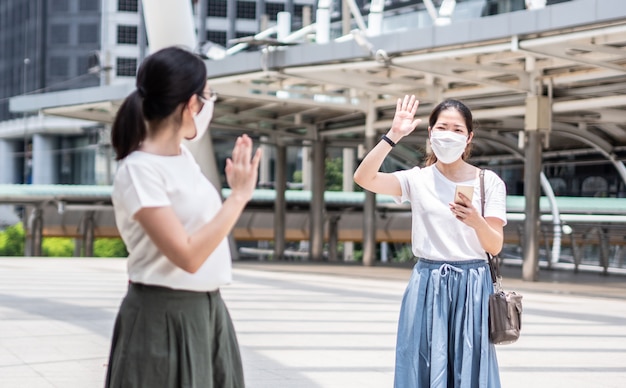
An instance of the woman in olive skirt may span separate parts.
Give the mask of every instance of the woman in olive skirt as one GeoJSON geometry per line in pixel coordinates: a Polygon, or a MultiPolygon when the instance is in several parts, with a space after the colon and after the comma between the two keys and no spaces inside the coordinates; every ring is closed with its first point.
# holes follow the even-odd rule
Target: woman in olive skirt
{"type": "Polygon", "coordinates": [[[421,120],[414,119],[419,104],[413,95],[398,100],[391,129],[366,156],[355,173],[354,180],[366,190],[394,196],[397,202],[410,202],[412,213],[412,251],[418,259],[403,298],[399,320],[396,351],[395,388],[471,388],[500,388],[500,381],[495,349],[488,337],[488,297],[494,291],[485,253],[498,254],[503,244],[503,228],[506,223],[505,184],[493,171],[485,170],[485,213],[481,215],[481,206],[479,169],[466,162],[474,134],[472,114],[468,107],[456,100],[446,100],[435,107],[429,116],[428,129],[431,152],[423,168],[417,167],[392,173],[379,172],[382,163],[393,146],[415,129],[421,120]],[[468,191],[457,194],[457,186],[466,186],[468,191]]]}
{"type": "Polygon", "coordinates": [[[253,156],[251,139],[245,135],[238,138],[226,166],[226,178],[233,192],[222,204],[219,192],[204,176],[189,150],[182,143],[183,138],[194,142],[204,135],[212,117],[216,94],[208,87],[205,63],[187,50],[171,47],[161,50],[147,57],[138,70],[136,88],[125,100],[118,111],[112,130],[112,142],[119,164],[114,182],[112,196],[117,226],[129,252],[128,261],[129,286],[115,322],[106,380],[106,387],[188,388],[244,388],[242,364],[235,332],[227,309],[220,295],[219,287],[232,281],[231,258],[227,237],[254,191],[261,154],[258,149],[253,156]]]}

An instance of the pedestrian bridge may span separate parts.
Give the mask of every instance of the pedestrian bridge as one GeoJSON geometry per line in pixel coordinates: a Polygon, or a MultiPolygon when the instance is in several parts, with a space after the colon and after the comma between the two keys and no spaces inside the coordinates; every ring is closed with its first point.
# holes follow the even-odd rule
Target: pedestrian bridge
{"type": "MultiPolygon", "coordinates": [[[[605,269],[611,267],[626,268],[626,198],[556,197],[554,203],[542,196],[540,203],[541,250],[549,263],[563,261],[581,264],[583,255],[605,269]]],[[[111,199],[111,186],[33,185],[0,185],[0,204],[17,206],[26,220],[27,234],[34,253],[42,237],[69,237],[83,239],[87,248],[91,247],[94,237],[119,237],[115,223],[111,199]]],[[[338,243],[347,241],[362,243],[363,237],[365,192],[339,192],[327,191],[324,195],[324,238],[330,252],[336,252],[338,243]]],[[[234,240],[247,246],[252,242],[275,240],[275,211],[276,191],[268,189],[257,189],[233,230],[234,240]]],[[[378,243],[387,243],[397,247],[410,243],[411,236],[410,209],[408,204],[397,205],[390,196],[376,195],[376,239],[378,243]]],[[[311,220],[311,191],[286,190],[285,241],[297,242],[310,240],[311,220]]],[[[514,255],[521,250],[525,212],[525,201],[523,196],[507,196],[507,225],[505,229],[505,253],[514,255]]],[[[228,197],[230,189],[222,189],[222,197],[228,197]]],[[[309,256],[301,251],[300,256],[309,256]]]]}

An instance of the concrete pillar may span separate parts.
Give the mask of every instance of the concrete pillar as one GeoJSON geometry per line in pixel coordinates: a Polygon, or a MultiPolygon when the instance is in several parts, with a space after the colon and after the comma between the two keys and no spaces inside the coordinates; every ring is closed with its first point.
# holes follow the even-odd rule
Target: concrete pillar
{"type": "Polygon", "coordinates": [[[74,241],[74,251],[73,256],[76,257],[81,257],[82,255],[83,239],[81,238],[75,238],[74,241]]]}
{"type": "Polygon", "coordinates": [[[42,256],[43,218],[43,212],[41,208],[35,206],[32,210],[28,219],[26,231],[27,239],[25,249],[25,256],[42,256]]]}
{"type": "Polygon", "coordinates": [[[138,66],[142,63],[146,56],[147,48],[147,38],[146,23],[144,14],[143,9],[142,1],[138,1],[138,11],[139,19],[137,33],[137,45],[139,50],[138,61],[138,66]]]}
{"type": "Polygon", "coordinates": [[[83,229],[83,237],[84,257],[94,257],[94,238],[95,226],[94,211],[87,211],[85,214],[83,229]]]}
{"type": "Polygon", "coordinates": [[[382,33],[383,19],[383,14],[385,2],[384,0],[372,0],[368,17],[368,28],[367,32],[368,36],[377,36],[382,33]]]}
{"type": "MultiPolygon", "coordinates": [[[[353,176],[355,169],[355,150],[352,148],[344,148],[343,151],[343,188],[342,188],[344,192],[354,192],[354,185],[353,176]]],[[[343,257],[344,261],[354,261],[354,242],[350,241],[344,241],[343,248],[343,257]]]]}
{"type": "Polygon", "coordinates": [[[321,44],[327,44],[330,40],[330,25],[331,17],[330,12],[331,0],[318,0],[316,15],[316,43],[321,44]]]}
{"type": "Polygon", "coordinates": [[[328,227],[329,242],[328,243],[328,260],[332,262],[338,261],[338,223],[340,219],[340,215],[331,215],[328,219],[329,226],[328,227]]]}
{"type": "Polygon", "coordinates": [[[389,246],[388,242],[384,241],[382,242],[381,243],[381,254],[380,252],[381,262],[383,263],[387,263],[389,259],[389,246]]]}
{"type": "MultiPolygon", "coordinates": [[[[115,170],[114,166],[115,160],[114,162],[113,150],[110,141],[110,125],[105,125],[103,129],[99,133],[98,149],[95,153],[94,163],[95,165],[95,185],[112,185],[115,170]]],[[[62,140],[60,144],[60,149],[66,148],[62,140]]]]}
{"type": "Polygon", "coordinates": [[[311,192],[312,194],[310,212],[311,216],[310,239],[310,258],[314,261],[319,261],[323,260],[325,206],[324,202],[325,180],[325,153],[323,140],[316,140],[313,144],[313,151],[312,188],[311,192]]]}
{"type": "Polygon", "coordinates": [[[257,0],[256,3],[256,19],[258,22],[258,31],[263,31],[268,28],[268,17],[266,14],[266,1],[264,0],[257,0]]]}
{"type": "Polygon", "coordinates": [[[18,161],[16,153],[18,144],[13,141],[2,139],[0,139],[0,184],[12,184],[18,182],[18,161]]]}
{"type": "Polygon", "coordinates": [[[259,146],[263,151],[263,157],[260,162],[259,169],[259,183],[263,184],[267,184],[272,181],[271,174],[270,162],[272,158],[272,147],[268,144],[270,139],[266,136],[261,136],[260,139],[261,143],[259,146]]]}
{"type": "Polygon", "coordinates": [[[207,41],[206,31],[207,31],[206,25],[208,5],[208,0],[198,0],[197,3],[197,40],[200,46],[207,41]]]}
{"type": "Polygon", "coordinates": [[[352,16],[350,12],[349,4],[347,0],[341,2],[342,11],[341,9],[342,20],[342,35],[349,35],[352,28],[352,16]]]}
{"type": "MultiPolygon", "coordinates": [[[[277,13],[277,27],[278,25],[277,38],[278,40],[282,40],[286,38],[291,32],[291,14],[288,10],[287,12],[281,12],[277,13]]],[[[293,2],[292,5],[293,8],[293,2]]]]}
{"type": "Polygon", "coordinates": [[[312,190],[312,167],[311,160],[312,150],[311,143],[307,141],[304,141],[303,144],[301,157],[302,173],[302,178],[303,190],[312,190]]]}
{"type": "MultiPolygon", "coordinates": [[[[366,190],[363,215],[363,265],[368,266],[374,265],[376,256],[376,219],[375,215],[376,209],[376,194],[366,190]]],[[[370,101],[370,108],[366,115],[365,136],[365,148],[368,152],[374,147],[376,134],[374,124],[376,117],[376,109],[372,101],[370,101]]]]}
{"type": "Polygon", "coordinates": [[[191,2],[187,1],[171,0],[142,0],[142,7],[150,50],[151,52],[155,52],[163,48],[174,45],[184,46],[192,50],[197,47],[197,43],[191,2]]]}
{"type": "Polygon", "coordinates": [[[236,38],[236,23],[237,19],[236,8],[236,0],[226,0],[227,11],[226,14],[227,23],[226,38],[226,42],[236,38]]]}
{"type": "Polygon", "coordinates": [[[286,183],[287,147],[279,142],[276,146],[275,173],[275,193],[274,226],[274,258],[281,261],[284,257],[286,232],[286,200],[285,196],[286,188],[286,183]]]}
{"type": "Polygon", "coordinates": [[[197,142],[191,142],[185,141],[185,144],[192,154],[200,167],[201,171],[221,193],[221,188],[222,184],[218,170],[210,130],[197,142]]]}
{"type": "Polygon", "coordinates": [[[58,158],[55,152],[57,148],[57,138],[52,136],[38,135],[39,134],[33,136],[32,147],[32,184],[56,184],[58,181],[58,158]]]}
{"type": "Polygon", "coordinates": [[[601,228],[603,227],[599,228],[598,227],[599,241],[600,264],[603,269],[602,274],[606,276],[608,273],[610,250],[609,232],[607,228],[601,228]]]}
{"type": "Polygon", "coordinates": [[[540,179],[542,168],[542,138],[551,126],[550,101],[547,97],[539,96],[529,96],[526,101],[525,132],[525,147],[524,191],[526,210],[525,208],[522,278],[527,281],[538,281],[540,226],[540,207],[539,201],[541,192],[540,179]]]}

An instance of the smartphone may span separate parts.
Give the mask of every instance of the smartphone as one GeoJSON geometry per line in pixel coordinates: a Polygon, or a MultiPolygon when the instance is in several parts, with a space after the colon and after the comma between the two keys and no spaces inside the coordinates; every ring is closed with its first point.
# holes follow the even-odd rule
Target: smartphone
{"type": "Polygon", "coordinates": [[[454,198],[454,202],[459,204],[463,204],[463,202],[459,196],[459,193],[463,193],[469,200],[471,203],[473,196],[474,190],[474,186],[458,185],[456,187],[454,198]]]}

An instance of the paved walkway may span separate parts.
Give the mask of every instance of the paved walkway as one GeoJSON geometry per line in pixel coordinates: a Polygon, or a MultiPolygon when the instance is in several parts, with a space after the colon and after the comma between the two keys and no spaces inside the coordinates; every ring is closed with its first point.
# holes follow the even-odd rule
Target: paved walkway
{"type": "MultiPolygon", "coordinates": [[[[400,301],[411,269],[382,267],[368,268],[348,265],[292,264],[241,262],[235,264],[235,282],[222,290],[234,320],[242,350],[247,383],[249,388],[369,388],[392,387],[396,324],[400,301]]],[[[84,388],[102,387],[113,319],[126,287],[125,261],[116,259],[0,259],[0,388],[27,388],[50,387],[84,388]]],[[[497,347],[504,388],[539,387],[623,387],[626,374],[626,277],[553,271],[543,273],[539,282],[530,283],[519,281],[519,268],[506,268],[505,285],[524,293],[524,335],[516,344],[497,347]]]]}

